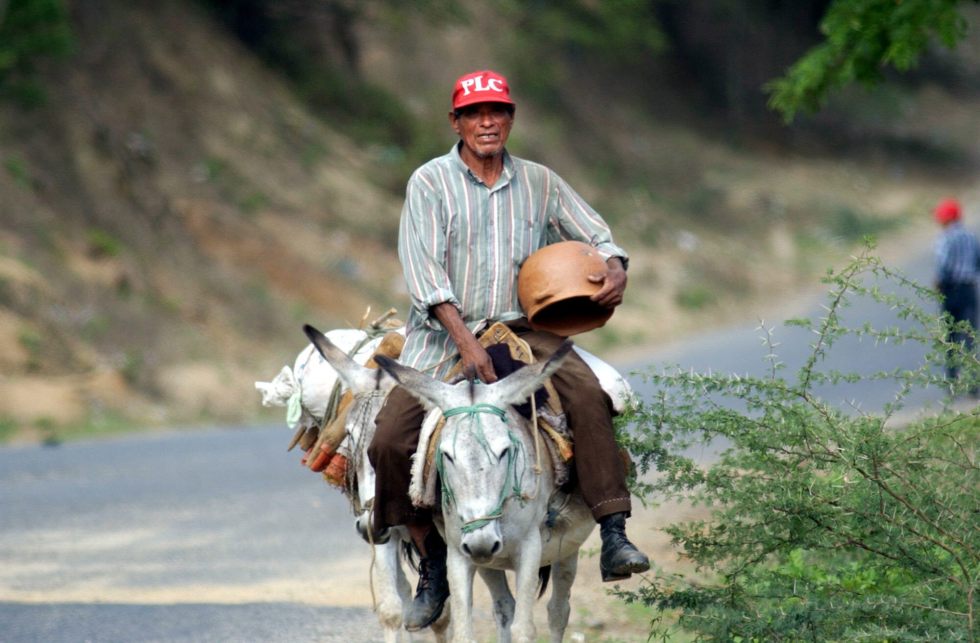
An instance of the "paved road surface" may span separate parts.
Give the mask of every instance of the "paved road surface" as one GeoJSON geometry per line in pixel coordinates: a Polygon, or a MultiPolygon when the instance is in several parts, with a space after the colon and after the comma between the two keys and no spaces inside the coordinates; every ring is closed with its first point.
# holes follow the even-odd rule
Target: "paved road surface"
{"type": "Polygon", "coordinates": [[[364,608],[332,608],[289,603],[253,603],[237,605],[205,604],[150,605],[134,604],[68,603],[26,604],[0,602],[0,641],[62,642],[107,641],[160,643],[214,641],[252,641],[292,643],[306,641],[345,643],[382,640],[373,616],[364,608]]]}
{"type": "Polygon", "coordinates": [[[40,447],[0,448],[0,642],[153,641],[381,641],[381,631],[371,611],[349,606],[371,604],[366,578],[369,551],[354,535],[349,509],[342,497],[297,464],[298,455],[284,453],[289,434],[283,427],[174,433],[40,447]],[[333,585],[330,573],[342,576],[333,585]]]}
{"type": "MultiPolygon", "coordinates": [[[[766,356],[769,350],[763,343],[764,333],[756,322],[710,333],[659,349],[652,358],[628,364],[623,368],[635,373],[676,365],[699,372],[734,373],[765,376],[771,368],[766,356]]],[[[920,344],[875,344],[870,340],[845,337],[834,346],[818,370],[825,372],[836,370],[869,375],[898,368],[915,369],[925,363],[927,348],[920,344]]],[[[814,387],[814,392],[827,402],[855,411],[878,412],[893,399],[898,388],[893,381],[865,379],[857,383],[814,387]]],[[[774,351],[785,367],[780,376],[792,381],[811,354],[815,335],[809,330],[785,325],[781,319],[765,321],[777,346],[774,351]]],[[[867,299],[853,299],[851,305],[843,309],[841,319],[844,326],[859,327],[868,321],[877,329],[893,327],[909,329],[913,323],[899,318],[893,309],[867,299]]],[[[931,255],[921,248],[917,253],[909,257],[903,267],[904,274],[920,284],[931,283],[931,255]]],[[[946,393],[937,387],[914,390],[906,399],[908,409],[935,408],[942,404],[946,393]]],[[[816,322],[826,313],[820,306],[828,301],[822,295],[799,314],[816,322]]],[[[884,291],[907,297],[913,296],[911,289],[902,288],[894,282],[885,281],[877,283],[884,291]]],[[[641,395],[653,392],[635,375],[631,381],[641,395]]],[[[933,302],[919,300],[926,311],[933,312],[939,307],[933,302]]]]}

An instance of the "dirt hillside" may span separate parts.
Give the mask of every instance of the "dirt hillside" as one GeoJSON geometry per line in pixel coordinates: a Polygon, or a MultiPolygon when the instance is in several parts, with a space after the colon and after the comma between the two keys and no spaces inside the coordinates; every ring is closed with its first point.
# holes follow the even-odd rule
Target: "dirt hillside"
{"type": "MultiPolygon", "coordinates": [[[[403,316],[407,309],[395,249],[402,177],[393,174],[392,151],[363,144],[300,101],[286,83],[194,2],[136,3],[100,0],[73,4],[76,54],[48,69],[48,101],[36,110],[0,105],[0,439],[33,440],[138,427],[280,420],[281,411],[262,412],[252,382],[270,378],[306,344],[299,327],[307,321],[325,328],[354,325],[395,306],[403,316]]],[[[927,84],[905,95],[891,129],[953,151],[936,167],[907,156],[868,152],[846,155],[747,141],[733,143],[719,130],[642,112],[625,85],[587,77],[589,90],[576,95],[574,113],[559,118],[547,105],[521,99],[512,150],[555,167],[605,214],[632,255],[628,301],[605,328],[580,339],[588,348],[611,356],[754,313],[757,303],[791,298],[854,248],[864,233],[908,234],[937,197],[970,188],[980,124],[975,98],[927,84]]],[[[447,150],[453,139],[443,119],[452,78],[475,66],[505,66],[506,30],[491,29],[498,17],[472,3],[466,23],[364,22],[360,74],[399,97],[414,116],[433,122],[447,150]]]]}

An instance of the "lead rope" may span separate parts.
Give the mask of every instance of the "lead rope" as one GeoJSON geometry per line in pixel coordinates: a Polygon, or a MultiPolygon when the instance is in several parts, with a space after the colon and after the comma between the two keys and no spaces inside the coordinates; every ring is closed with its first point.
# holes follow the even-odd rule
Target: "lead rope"
{"type": "MultiPolygon", "coordinates": [[[[370,519],[367,530],[368,534],[368,540],[371,550],[371,563],[369,567],[369,582],[372,600],[372,610],[377,613],[377,602],[373,580],[376,561],[376,551],[373,540],[374,522],[373,509],[374,499],[373,497],[361,511],[367,511],[370,519]]],[[[352,357],[370,340],[382,333],[381,325],[397,312],[395,308],[391,308],[386,312],[369,324],[373,332],[368,331],[364,340],[348,354],[352,357]]],[[[371,309],[369,305],[361,321],[361,328],[363,328],[371,309]]],[[[351,493],[351,497],[355,499],[356,505],[360,505],[359,498],[356,494],[356,488],[351,493]]],[[[377,396],[379,392],[375,391],[371,396],[377,396]]],[[[364,451],[358,449],[362,456],[364,451]]]]}
{"type": "MultiPolygon", "coordinates": [[[[356,515],[368,512],[367,537],[371,552],[371,558],[369,568],[369,584],[372,601],[372,609],[376,614],[378,607],[374,584],[374,572],[376,565],[376,548],[374,542],[373,508],[374,500],[373,496],[363,507],[360,502],[358,490],[349,478],[347,488],[356,515]]],[[[351,445],[352,456],[350,464],[350,468],[356,473],[357,469],[363,464],[364,450],[362,448],[361,435],[356,443],[351,445]]],[[[370,404],[361,402],[355,422],[360,425],[363,430],[370,404]]],[[[380,394],[376,390],[367,395],[373,398],[380,394]]],[[[357,399],[354,403],[361,401],[357,399]]]]}
{"type": "Polygon", "coordinates": [[[372,611],[377,613],[378,607],[374,585],[374,572],[376,564],[376,549],[373,538],[374,527],[373,522],[373,504],[374,498],[369,501],[367,510],[369,513],[370,521],[367,527],[367,532],[368,540],[371,551],[371,559],[369,569],[369,583],[372,601],[372,611]]]}
{"type": "Polygon", "coordinates": [[[358,414],[354,420],[354,425],[362,427],[357,444],[351,444],[352,455],[351,468],[355,473],[349,475],[347,490],[355,509],[355,514],[367,512],[369,521],[367,528],[367,538],[371,551],[371,560],[369,568],[369,582],[372,600],[372,610],[377,613],[377,602],[374,585],[374,572],[376,564],[376,550],[373,538],[374,530],[373,519],[374,521],[373,510],[374,498],[372,497],[363,507],[360,502],[358,490],[353,482],[353,477],[362,465],[366,450],[362,448],[363,431],[368,418],[368,414],[373,406],[373,399],[380,397],[385,397],[386,394],[376,390],[358,398],[354,403],[359,403],[358,414]],[[363,401],[365,396],[372,401],[367,402],[363,401]]]}
{"type": "Polygon", "coordinates": [[[538,423],[538,416],[536,406],[536,394],[532,394],[531,397],[532,425],[532,429],[534,437],[535,461],[535,464],[533,468],[535,474],[540,476],[542,472],[541,461],[541,441],[538,423]]]}

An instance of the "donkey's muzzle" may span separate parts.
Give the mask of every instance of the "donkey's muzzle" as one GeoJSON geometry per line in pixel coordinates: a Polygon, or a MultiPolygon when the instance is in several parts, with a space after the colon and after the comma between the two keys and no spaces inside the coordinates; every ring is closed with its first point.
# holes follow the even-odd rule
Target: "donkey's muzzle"
{"type": "MultiPolygon", "coordinates": [[[[502,549],[502,543],[499,537],[494,533],[481,534],[475,533],[464,537],[461,546],[463,553],[477,564],[485,564],[490,562],[502,549]]],[[[497,530],[485,529],[481,531],[494,532],[497,530]]]]}

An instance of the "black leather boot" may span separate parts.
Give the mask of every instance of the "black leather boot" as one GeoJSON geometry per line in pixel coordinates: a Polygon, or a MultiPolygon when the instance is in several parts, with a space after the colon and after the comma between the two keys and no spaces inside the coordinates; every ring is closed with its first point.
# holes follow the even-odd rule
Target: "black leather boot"
{"type": "Polygon", "coordinates": [[[650,566],[648,557],[641,552],[627,539],[625,531],[626,513],[616,513],[601,518],[599,522],[602,545],[600,559],[600,568],[602,581],[606,582],[627,579],[634,573],[639,573],[649,570],[650,566]]]}
{"type": "Polygon", "coordinates": [[[419,579],[414,599],[405,616],[404,626],[407,631],[412,632],[426,628],[439,618],[449,594],[446,559],[447,555],[446,545],[435,528],[431,527],[424,543],[427,555],[420,559],[419,568],[419,579]]]}

